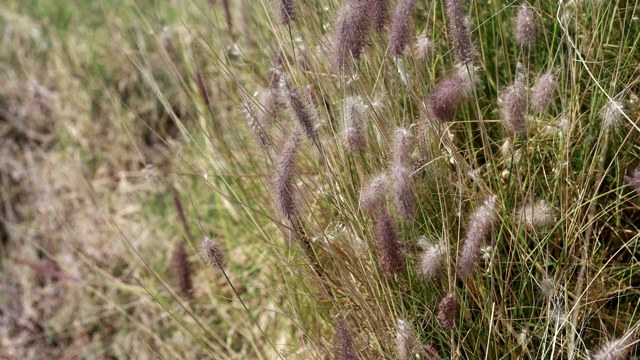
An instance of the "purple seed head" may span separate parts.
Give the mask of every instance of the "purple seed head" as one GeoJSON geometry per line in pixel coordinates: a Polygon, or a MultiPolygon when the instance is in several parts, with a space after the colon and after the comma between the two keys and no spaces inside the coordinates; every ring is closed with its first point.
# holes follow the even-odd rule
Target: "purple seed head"
{"type": "Polygon", "coordinates": [[[387,190],[387,177],[382,174],[372,177],[363,188],[360,195],[360,204],[363,209],[364,210],[371,213],[376,212],[383,204],[387,190]]]}
{"type": "Polygon", "coordinates": [[[462,77],[455,74],[444,79],[437,83],[427,99],[427,116],[432,119],[436,119],[440,121],[445,121],[451,119],[458,108],[461,101],[469,97],[473,93],[470,91],[472,88],[471,78],[467,77],[462,77]]]}
{"type": "Polygon", "coordinates": [[[356,153],[364,149],[366,145],[365,120],[365,109],[363,101],[360,97],[349,97],[345,99],[344,108],[344,126],[342,134],[344,145],[347,150],[352,153],[356,153]]]}
{"type": "Polygon", "coordinates": [[[280,86],[284,101],[285,104],[291,115],[300,126],[307,136],[309,138],[315,142],[317,139],[317,127],[319,122],[316,110],[311,101],[303,96],[297,88],[291,88],[288,83],[288,81],[283,77],[280,82],[280,86]]]}
{"type": "Polygon", "coordinates": [[[353,339],[350,333],[346,322],[343,317],[340,317],[337,324],[336,332],[334,340],[335,359],[340,360],[353,360],[357,359],[354,343],[353,339]]]}
{"type": "Polygon", "coordinates": [[[184,242],[180,242],[176,248],[174,254],[174,269],[178,282],[180,293],[185,299],[191,299],[193,296],[193,289],[191,275],[191,269],[186,250],[184,244],[184,242]]]}
{"type": "Polygon", "coordinates": [[[465,12],[463,2],[463,0],[445,0],[446,14],[448,19],[449,37],[452,43],[455,57],[457,62],[465,65],[473,61],[473,51],[471,43],[471,37],[465,18],[465,12]]]}
{"type": "Polygon", "coordinates": [[[250,133],[257,145],[263,150],[267,150],[269,146],[270,140],[268,133],[268,126],[265,122],[266,115],[263,113],[263,109],[257,107],[249,100],[245,100],[242,105],[245,116],[246,123],[250,133]]]}
{"type": "Polygon", "coordinates": [[[300,142],[300,137],[297,132],[294,132],[285,144],[282,152],[276,160],[276,171],[274,179],[274,198],[278,212],[287,219],[295,218],[297,205],[295,199],[295,181],[297,163],[296,158],[300,142]]]}
{"type": "Polygon", "coordinates": [[[636,168],[629,176],[625,176],[624,179],[633,189],[639,193],[640,193],[640,168],[636,168]]]}
{"type": "Polygon", "coordinates": [[[398,215],[404,220],[410,221],[415,217],[416,209],[415,196],[413,190],[413,183],[410,172],[407,167],[400,165],[394,165],[391,172],[393,196],[398,215]]]}
{"type": "Polygon", "coordinates": [[[403,271],[405,261],[401,246],[399,242],[399,234],[396,225],[386,209],[380,208],[377,217],[377,235],[381,253],[379,258],[384,274],[391,275],[397,274],[403,271]]]}
{"type": "Polygon", "coordinates": [[[389,46],[391,54],[396,57],[400,57],[403,55],[408,43],[413,36],[414,27],[413,24],[413,14],[416,0],[399,0],[393,17],[390,38],[389,46]]]}
{"type": "Polygon", "coordinates": [[[208,266],[215,270],[224,270],[227,264],[227,259],[226,252],[224,246],[221,242],[205,236],[201,246],[202,253],[204,254],[205,262],[208,266]]]}
{"type": "Polygon", "coordinates": [[[526,118],[527,114],[526,91],[526,80],[524,75],[519,74],[512,85],[506,87],[501,96],[501,108],[500,110],[503,123],[508,134],[513,134],[522,135],[526,133],[527,129],[527,125],[526,118]]]}
{"type": "Polygon", "coordinates": [[[452,292],[448,292],[438,305],[437,310],[436,317],[444,330],[452,330],[455,326],[459,304],[456,295],[452,292]]]}
{"type": "Polygon", "coordinates": [[[389,4],[388,0],[372,0],[372,3],[369,8],[370,13],[369,15],[371,19],[373,26],[377,31],[381,32],[385,27],[387,23],[388,19],[388,10],[389,4]]]}
{"type": "Polygon", "coordinates": [[[367,3],[361,0],[351,0],[344,4],[339,13],[333,40],[332,60],[334,68],[339,71],[344,71],[347,66],[352,60],[357,62],[363,53],[370,27],[369,9],[367,3]]]}
{"type": "Polygon", "coordinates": [[[278,9],[280,21],[283,25],[289,25],[293,21],[295,21],[295,14],[296,16],[295,9],[294,0],[276,0],[277,2],[278,9]]]}
{"type": "Polygon", "coordinates": [[[537,30],[535,19],[535,15],[533,11],[524,3],[520,7],[517,14],[516,21],[516,35],[515,33],[516,41],[521,45],[528,45],[534,42],[536,38],[537,30]]]}
{"type": "Polygon", "coordinates": [[[553,72],[549,71],[540,77],[537,82],[534,86],[532,90],[531,102],[531,106],[534,111],[538,113],[542,113],[546,110],[553,99],[553,96],[556,85],[555,77],[553,72]]]}
{"type": "Polygon", "coordinates": [[[461,250],[458,262],[458,271],[460,278],[465,279],[470,277],[473,273],[474,268],[478,261],[480,256],[480,250],[484,242],[485,237],[497,219],[496,210],[497,195],[492,195],[474,212],[469,223],[465,240],[461,250]]]}

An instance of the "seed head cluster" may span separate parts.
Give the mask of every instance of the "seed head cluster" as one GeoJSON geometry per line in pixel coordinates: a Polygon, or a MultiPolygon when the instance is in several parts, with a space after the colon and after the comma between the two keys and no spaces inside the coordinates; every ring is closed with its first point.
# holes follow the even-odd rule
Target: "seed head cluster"
{"type": "Polygon", "coordinates": [[[393,18],[389,44],[389,48],[392,55],[399,57],[403,55],[409,42],[413,37],[413,14],[415,7],[416,0],[399,0],[393,18]]]}
{"type": "Polygon", "coordinates": [[[443,298],[438,305],[437,310],[436,317],[444,330],[452,330],[455,326],[459,304],[456,295],[452,292],[448,292],[443,298]]]}
{"type": "Polygon", "coordinates": [[[526,118],[527,114],[526,83],[525,76],[519,73],[513,84],[509,86],[503,91],[501,99],[501,117],[505,128],[508,134],[513,134],[522,135],[526,133],[527,129],[527,123],[526,118]]]}
{"type": "Polygon", "coordinates": [[[342,136],[345,148],[352,153],[356,153],[364,149],[366,145],[365,120],[366,115],[363,100],[359,97],[349,97],[345,99],[344,108],[344,127],[342,132],[342,136]]]}
{"type": "Polygon", "coordinates": [[[333,41],[332,61],[335,69],[339,71],[344,71],[348,64],[353,61],[357,61],[363,54],[371,23],[369,13],[369,6],[366,1],[358,0],[348,0],[343,6],[338,15],[333,41]]]}
{"type": "Polygon", "coordinates": [[[475,267],[480,257],[481,249],[484,243],[484,239],[494,223],[497,219],[496,212],[497,195],[492,195],[475,211],[471,217],[467,231],[466,237],[462,246],[460,257],[458,261],[458,275],[463,279],[469,278],[473,273],[475,267]]]}
{"type": "Polygon", "coordinates": [[[377,214],[377,234],[380,250],[379,261],[384,272],[388,275],[394,275],[404,271],[405,260],[399,238],[399,234],[396,225],[387,210],[382,207],[377,214]]]}
{"type": "Polygon", "coordinates": [[[536,38],[537,32],[537,28],[533,11],[524,3],[520,7],[517,13],[516,20],[516,35],[515,33],[516,41],[521,45],[528,45],[534,42],[536,38]]]}

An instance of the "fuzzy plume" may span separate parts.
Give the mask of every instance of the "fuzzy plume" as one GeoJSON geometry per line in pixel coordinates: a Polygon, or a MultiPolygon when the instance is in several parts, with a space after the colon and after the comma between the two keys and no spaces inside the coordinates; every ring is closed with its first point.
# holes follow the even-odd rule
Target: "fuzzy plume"
{"type": "Polygon", "coordinates": [[[420,254],[420,263],[418,269],[418,274],[426,280],[435,278],[439,276],[447,252],[446,243],[442,240],[435,244],[433,244],[425,239],[418,244],[423,248],[420,254]]]}
{"type": "Polygon", "coordinates": [[[297,164],[296,159],[300,142],[300,137],[296,131],[285,144],[282,152],[279,156],[276,162],[276,170],[274,180],[274,194],[276,206],[279,214],[288,219],[292,219],[296,217],[296,210],[297,206],[295,199],[295,185],[294,181],[296,173],[297,164]]]}
{"type": "Polygon", "coordinates": [[[174,267],[175,275],[178,281],[180,293],[185,299],[191,299],[193,296],[193,289],[191,275],[191,266],[188,259],[188,255],[185,248],[184,244],[185,243],[181,241],[177,246],[174,252],[174,267]]]}
{"type": "Polygon", "coordinates": [[[627,356],[633,347],[634,337],[632,333],[629,333],[618,339],[611,340],[605,343],[598,351],[594,353],[591,359],[596,360],[620,360],[627,359],[627,356]]]}
{"type": "Polygon", "coordinates": [[[555,221],[554,211],[545,200],[540,200],[534,203],[528,203],[521,207],[517,212],[519,218],[527,227],[538,230],[542,229],[554,223],[555,221]]]}
{"type": "Polygon", "coordinates": [[[379,258],[383,271],[388,275],[393,275],[403,271],[405,259],[399,241],[399,234],[394,222],[386,209],[380,208],[377,217],[377,235],[381,253],[379,258]]]}
{"type": "Polygon", "coordinates": [[[512,85],[506,87],[501,96],[501,106],[500,111],[503,123],[508,134],[513,134],[522,135],[526,133],[527,129],[527,125],[526,118],[527,114],[526,93],[526,80],[524,75],[519,74],[512,85]]]}
{"type": "Polygon", "coordinates": [[[370,17],[374,28],[379,31],[382,31],[386,25],[388,20],[388,14],[389,0],[372,0],[372,3],[369,9],[370,13],[370,17]]]}
{"type": "Polygon", "coordinates": [[[602,120],[602,128],[607,129],[619,126],[623,124],[623,115],[624,107],[622,103],[616,100],[608,100],[606,104],[602,107],[599,114],[602,120]]]}
{"type": "Polygon", "coordinates": [[[283,96],[284,102],[292,117],[295,119],[307,136],[315,142],[317,141],[317,126],[319,122],[317,113],[311,101],[303,96],[298,89],[290,87],[287,80],[283,77],[280,82],[281,92],[283,96]]]}
{"type": "Polygon", "coordinates": [[[364,149],[366,145],[365,120],[365,108],[361,98],[359,97],[349,97],[345,100],[344,107],[344,127],[342,132],[342,136],[345,148],[352,153],[356,153],[364,149]]]}
{"type": "Polygon", "coordinates": [[[210,267],[215,270],[222,270],[226,267],[227,263],[227,258],[225,249],[224,244],[216,240],[212,239],[208,237],[204,237],[204,239],[201,245],[201,249],[205,259],[205,263],[210,267]]]}
{"type": "Polygon", "coordinates": [[[336,332],[334,340],[334,345],[335,359],[340,360],[353,360],[357,359],[354,343],[353,339],[350,333],[346,321],[341,316],[337,324],[336,332]]]}
{"type": "Polygon", "coordinates": [[[406,321],[400,318],[397,322],[396,336],[395,339],[396,347],[399,359],[404,360],[410,359],[413,355],[418,345],[419,345],[416,334],[410,324],[406,321]]]}
{"type": "Polygon", "coordinates": [[[393,165],[391,172],[393,195],[397,211],[401,218],[408,221],[414,219],[416,212],[415,196],[413,190],[413,183],[410,172],[406,166],[402,165],[393,165]]]}
{"type": "Polygon", "coordinates": [[[492,195],[477,209],[471,217],[467,231],[466,237],[462,247],[460,257],[458,261],[458,273],[460,278],[465,279],[472,275],[475,266],[479,259],[484,239],[486,235],[497,219],[496,212],[497,195],[492,195]]]}
{"type": "Polygon", "coordinates": [[[295,11],[294,0],[276,0],[280,19],[280,22],[284,25],[289,25],[293,21],[295,21],[295,11]]]}
{"type": "Polygon", "coordinates": [[[438,305],[436,317],[444,330],[450,330],[454,328],[456,323],[457,313],[458,308],[459,304],[456,295],[452,292],[448,292],[443,298],[438,305]]]}
{"type": "Polygon", "coordinates": [[[269,111],[265,108],[259,108],[254,105],[251,100],[246,100],[242,105],[248,129],[255,142],[260,148],[264,150],[268,149],[270,138],[268,132],[268,125],[267,121],[272,116],[264,111],[269,111]]]}
{"type": "Polygon", "coordinates": [[[393,157],[393,166],[410,166],[410,156],[412,148],[412,140],[410,132],[405,128],[398,128],[395,132],[394,138],[393,157]]]}
{"type": "Polygon", "coordinates": [[[366,1],[358,0],[350,0],[345,3],[339,12],[334,35],[333,40],[332,62],[335,69],[342,72],[352,60],[357,61],[363,53],[370,27],[369,7],[366,1]]]}
{"type": "Polygon", "coordinates": [[[434,46],[432,41],[424,34],[422,34],[417,37],[416,42],[415,49],[417,58],[423,60],[430,60],[433,55],[434,46]]]}
{"type": "Polygon", "coordinates": [[[399,0],[393,17],[390,38],[389,46],[391,54],[397,57],[399,57],[403,55],[408,43],[413,36],[413,14],[416,1],[414,0],[399,0]]]}
{"type": "Polygon", "coordinates": [[[452,118],[459,106],[461,101],[469,97],[472,93],[473,86],[471,78],[457,75],[452,75],[437,83],[427,99],[427,116],[431,119],[436,119],[440,121],[445,121],[452,118]]]}
{"type": "Polygon", "coordinates": [[[553,72],[549,71],[540,77],[534,86],[532,90],[531,103],[531,107],[535,112],[540,113],[544,112],[546,110],[553,99],[553,96],[556,85],[555,77],[553,72]]]}
{"type": "Polygon", "coordinates": [[[516,32],[515,37],[518,44],[523,45],[528,45],[534,42],[536,38],[537,32],[537,28],[533,12],[524,2],[520,7],[517,13],[516,20],[516,32]]]}
{"type": "Polygon", "coordinates": [[[473,51],[471,41],[471,36],[465,20],[465,12],[463,4],[463,0],[445,0],[446,14],[448,19],[449,37],[452,43],[455,57],[457,62],[461,64],[470,64],[473,60],[473,51]]]}
{"type": "Polygon", "coordinates": [[[387,177],[382,174],[373,177],[368,181],[361,191],[360,196],[360,205],[365,211],[370,212],[374,212],[378,210],[384,203],[385,197],[387,190],[387,177]]]}
{"type": "Polygon", "coordinates": [[[639,193],[640,193],[640,168],[636,168],[629,176],[625,176],[624,179],[633,189],[639,193]]]}

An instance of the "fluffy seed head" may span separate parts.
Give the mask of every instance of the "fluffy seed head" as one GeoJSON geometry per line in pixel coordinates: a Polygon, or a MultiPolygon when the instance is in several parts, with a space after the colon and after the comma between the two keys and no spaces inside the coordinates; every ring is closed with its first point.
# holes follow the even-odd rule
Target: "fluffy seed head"
{"type": "Polygon", "coordinates": [[[403,55],[407,45],[413,36],[413,14],[416,0],[400,0],[397,6],[393,17],[389,45],[390,51],[392,55],[399,57],[403,55]]]}
{"type": "Polygon", "coordinates": [[[177,246],[174,253],[174,267],[175,275],[178,281],[179,289],[182,296],[186,299],[191,299],[193,296],[193,288],[192,284],[190,262],[189,264],[188,256],[183,242],[180,242],[177,246]]]}
{"type": "Polygon", "coordinates": [[[515,134],[520,135],[525,134],[527,129],[526,116],[526,111],[527,107],[526,100],[526,82],[524,75],[519,74],[512,85],[506,87],[501,96],[501,106],[500,110],[503,123],[508,134],[515,134]]]}
{"type": "Polygon", "coordinates": [[[293,21],[295,21],[295,11],[294,0],[276,0],[280,19],[280,22],[284,25],[289,25],[293,21]]]}
{"type": "Polygon", "coordinates": [[[342,132],[342,136],[345,148],[352,153],[356,153],[364,149],[366,145],[365,120],[365,109],[363,101],[360,97],[349,97],[345,99],[344,108],[344,128],[342,132]]]}
{"type": "Polygon", "coordinates": [[[632,334],[628,334],[618,339],[611,340],[605,343],[592,357],[593,360],[621,360],[626,359],[633,346],[633,338],[632,334]]]}
{"type": "Polygon", "coordinates": [[[473,51],[471,43],[471,36],[467,26],[464,13],[463,0],[446,0],[445,3],[447,19],[448,19],[449,37],[452,43],[456,62],[463,64],[467,64],[473,62],[473,51]]]}
{"type": "Polygon", "coordinates": [[[285,144],[282,152],[279,156],[276,162],[276,171],[274,179],[274,196],[277,209],[280,215],[288,219],[295,218],[296,211],[295,190],[295,185],[294,181],[296,173],[296,165],[297,167],[296,157],[300,142],[300,136],[295,131],[285,144]]]}
{"type": "Polygon", "coordinates": [[[418,345],[418,341],[414,331],[410,324],[406,321],[400,318],[397,322],[396,336],[395,339],[396,347],[398,354],[398,358],[402,360],[407,360],[411,358],[416,349],[418,345]]]}
{"type": "Polygon", "coordinates": [[[432,41],[424,34],[422,34],[417,37],[416,42],[415,49],[417,58],[423,60],[430,60],[433,55],[433,50],[434,46],[432,41]]]}
{"type": "Polygon", "coordinates": [[[372,0],[372,3],[370,7],[370,15],[373,26],[377,31],[381,32],[387,24],[388,18],[388,10],[389,4],[388,0],[372,0]]]}
{"type": "Polygon", "coordinates": [[[352,60],[357,61],[363,53],[371,23],[369,15],[369,11],[367,3],[361,0],[352,0],[346,2],[341,9],[338,16],[333,41],[332,61],[335,69],[342,72],[352,60]]]}
{"type": "Polygon", "coordinates": [[[280,86],[284,101],[291,115],[301,127],[307,136],[309,138],[316,142],[317,139],[317,127],[319,122],[317,113],[311,101],[303,96],[298,89],[290,87],[286,79],[283,77],[280,82],[280,86]]]}
{"type": "Polygon", "coordinates": [[[468,77],[461,77],[457,75],[452,75],[437,83],[427,100],[427,116],[432,119],[436,119],[440,121],[445,121],[452,118],[459,106],[460,102],[470,96],[472,87],[471,79],[468,77]]]}
{"type": "Polygon", "coordinates": [[[371,178],[366,184],[363,188],[360,194],[360,204],[363,209],[368,212],[374,212],[378,210],[383,204],[387,190],[387,178],[384,174],[380,174],[371,178]]]}
{"type": "Polygon", "coordinates": [[[535,20],[533,11],[527,7],[526,3],[523,3],[520,7],[517,14],[516,19],[516,35],[515,33],[516,41],[521,45],[529,45],[535,41],[537,32],[537,28],[535,20]]]}
{"type": "Polygon", "coordinates": [[[223,270],[227,264],[227,259],[224,247],[222,243],[216,240],[212,239],[208,237],[204,237],[201,247],[205,260],[206,264],[213,269],[223,270]]]}
{"type": "Polygon", "coordinates": [[[555,222],[555,217],[554,212],[547,202],[543,200],[538,201],[525,204],[517,211],[518,216],[523,224],[532,229],[539,230],[551,225],[555,222]]]}
{"type": "Polygon", "coordinates": [[[393,194],[396,208],[400,217],[404,220],[410,221],[415,217],[416,211],[415,197],[413,190],[413,183],[410,172],[407,167],[400,165],[394,165],[391,172],[393,194]]]}
{"type": "Polygon", "coordinates": [[[378,211],[377,222],[377,235],[381,253],[379,258],[383,271],[388,275],[393,275],[403,271],[405,261],[399,241],[399,235],[396,226],[391,217],[386,209],[382,208],[378,211]]]}
{"type": "Polygon", "coordinates": [[[406,166],[410,165],[410,155],[412,148],[412,140],[410,132],[405,128],[398,128],[395,132],[394,138],[393,157],[393,164],[396,166],[406,166]]]}
{"type": "Polygon", "coordinates": [[[458,261],[458,273],[461,279],[466,279],[472,275],[475,266],[479,259],[485,236],[497,219],[496,212],[497,195],[492,195],[474,212],[469,223],[465,240],[461,250],[460,257],[458,261]]]}
{"type": "Polygon", "coordinates": [[[454,328],[456,321],[457,316],[457,312],[459,304],[456,295],[452,292],[448,292],[438,305],[436,317],[442,327],[446,330],[450,330],[454,328]]]}
{"type": "Polygon", "coordinates": [[[438,277],[442,268],[442,265],[447,251],[446,247],[446,243],[442,240],[435,244],[433,244],[425,239],[423,239],[420,244],[423,250],[420,254],[420,263],[418,269],[418,274],[426,280],[432,279],[438,277]]]}
{"type": "Polygon", "coordinates": [[[553,96],[556,85],[555,77],[553,72],[549,71],[540,77],[537,82],[534,86],[532,90],[531,103],[531,107],[535,112],[540,113],[544,112],[546,110],[553,99],[553,96]]]}
{"type": "Polygon", "coordinates": [[[629,176],[624,177],[625,181],[635,190],[639,193],[640,193],[640,168],[636,168],[629,176]]]}
{"type": "Polygon", "coordinates": [[[608,100],[606,104],[602,108],[600,111],[600,116],[602,120],[602,125],[603,129],[607,129],[620,126],[624,123],[623,118],[624,105],[620,101],[614,100],[608,100]]]}
{"type": "Polygon", "coordinates": [[[251,135],[258,146],[264,150],[268,149],[270,141],[268,130],[268,122],[271,117],[271,114],[266,113],[267,109],[265,108],[259,108],[254,105],[251,100],[247,100],[242,104],[242,108],[245,115],[247,126],[251,135]]]}
{"type": "Polygon", "coordinates": [[[344,318],[340,317],[337,324],[336,332],[334,340],[334,345],[335,359],[340,360],[353,360],[357,359],[357,357],[354,345],[353,339],[349,331],[348,327],[344,318]]]}

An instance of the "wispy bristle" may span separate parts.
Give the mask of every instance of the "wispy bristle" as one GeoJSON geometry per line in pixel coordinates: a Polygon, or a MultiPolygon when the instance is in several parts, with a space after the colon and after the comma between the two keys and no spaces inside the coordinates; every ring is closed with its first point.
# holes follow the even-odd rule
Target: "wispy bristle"
{"type": "Polygon", "coordinates": [[[516,19],[516,35],[515,33],[516,41],[521,45],[528,45],[534,42],[536,38],[537,32],[537,28],[535,20],[535,15],[533,11],[524,3],[520,7],[517,14],[516,19]]]}
{"type": "Polygon", "coordinates": [[[473,51],[471,41],[471,36],[465,20],[465,12],[463,2],[462,0],[446,0],[445,3],[447,19],[448,19],[449,37],[452,42],[454,54],[457,62],[461,64],[467,64],[473,62],[473,51]]]}
{"type": "Polygon", "coordinates": [[[433,49],[434,47],[433,42],[424,34],[422,34],[417,37],[416,42],[415,49],[417,58],[421,60],[430,60],[433,55],[433,49]]]}
{"type": "Polygon", "coordinates": [[[392,166],[391,174],[393,194],[396,207],[399,216],[404,220],[411,220],[415,217],[416,211],[415,197],[413,189],[413,181],[411,177],[411,174],[407,167],[399,165],[392,166]]]}
{"type": "Polygon", "coordinates": [[[594,360],[622,360],[627,359],[627,356],[632,349],[635,336],[631,331],[618,339],[608,341],[596,352],[595,352],[591,358],[594,360]]]}
{"type": "Polygon", "coordinates": [[[539,230],[551,225],[555,222],[555,217],[553,209],[549,206],[547,202],[543,200],[538,200],[540,201],[528,203],[522,206],[517,212],[520,219],[527,227],[534,229],[539,230]]]}
{"type": "Polygon", "coordinates": [[[376,212],[383,204],[387,190],[387,177],[384,175],[378,175],[373,177],[366,183],[361,192],[360,197],[360,204],[363,209],[368,212],[376,212]]]}
{"type": "Polygon", "coordinates": [[[418,341],[414,331],[411,325],[406,321],[400,318],[397,322],[396,336],[395,340],[398,358],[402,360],[406,360],[410,359],[413,355],[418,345],[418,341]]]}
{"type": "Polygon", "coordinates": [[[514,134],[521,135],[525,134],[527,130],[526,113],[527,106],[526,101],[526,80],[524,75],[518,74],[513,84],[505,88],[501,96],[501,107],[500,111],[503,123],[508,134],[514,134]]]}
{"type": "Polygon", "coordinates": [[[295,21],[295,14],[296,16],[295,9],[294,0],[276,0],[277,2],[278,9],[280,21],[283,25],[289,25],[293,21],[295,21]]]}
{"type": "Polygon", "coordinates": [[[624,105],[620,101],[614,100],[608,100],[606,104],[602,107],[599,114],[602,120],[602,128],[607,129],[619,126],[624,123],[623,118],[624,105]]]}
{"type": "Polygon", "coordinates": [[[405,128],[397,128],[395,132],[393,148],[393,166],[404,166],[408,167],[410,164],[410,156],[412,149],[412,138],[410,132],[405,128]]]}
{"type": "Polygon", "coordinates": [[[300,137],[297,132],[294,132],[285,144],[283,149],[276,161],[276,170],[274,180],[274,196],[277,209],[282,216],[289,220],[295,218],[296,212],[295,189],[295,179],[297,163],[296,158],[300,141],[300,137]]]}
{"type": "Polygon", "coordinates": [[[398,57],[402,56],[410,40],[413,36],[413,14],[416,0],[399,0],[393,17],[389,45],[390,53],[395,56],[398,57]]]}
{"type": "Polygon", "coordinates": [[[438,305],[437,310],[436,317],[444,330],[450,330],[454,328],[456,323],[457,316],[457,312],[459,304],[456,295],[452,292],[448,292],[438,305]]]}
{"type": "Polygon", "coordinates": [[[352,60],[357,61],[363,53],[370,27],[369,9],[368,5],[365,1],[353,0],[345,3],[340,10],[337,20],[333,41],[332,61],[334,68],[339,71],[343,71],[352,60]]]}
{"type": "Polygon", "coordinates": [[[344,108],[344,127],[342,132],[342,136],[345,147],[350,153],[356,153],[364,149],[366,145],[365,120],[365,108],[361,98],[359,97],[349,97],[345,99],[344,108]]]}
{"type": "Polygon", "coordinates": [[[452,75],[437,83],[435,87],[432,91],[427,100],[427,114],[430,118],[441,121],[445,121],[451,119],[457,110],[462,100],[470,96],[472,87],[471,80],[469,77],[463,77],[456,75],[452,75]]]}
{"type": "Polygon", "coordinates": [[[267,129],[269,124],[265,124],[263,120],[269,117],[260,109],[255,106],[250,100],[246,100],[242,105],[245,118],[249,131],[254,140],[259,147],[264,150],[268,149],[270,141],[267,129]]]}
{"type": "Polygon", "coordinates": [[[174,253],[174,267],[175,275],[178,281],[180,293],[185,299],[191,299],[193,296],[193,289],[191,275],[191,266],[188,259],[188,255],[184,246],[184,242],[180,242],[177,246],[174,253]]]}
{"type": "Polygon", "coordinates": [[[337,324],[336,332],[334,340],[335,358],[337,360],[355,360],[357,357],[354,344],[353,339],[349,331],[348,327],[344,318],[340,317],[337,324]]]}
{"type": "Polygon", "coordinates": [[[433,244],[425,239],[419,244],[423,248],[420,254],[420,261],[418,269],[418,274],[426,280],[438,277],[441,271],[443,262],[444,262],[447,251],[446,247],[446,243],[442,240],[435,244],[433,244]]]}
{"type": "Polygon", "coordinates": [[[625,176],[624,179],[636,192],[640,193],[640,168],[636,168],[629,176],[625,176]]]}
{"type": "Polygon", "coordinates": [[[484,239],[497,218],[496,213],[496,209],[497,195],[492,195],[474,212],[469,223],[465,240],[460,253],[460,257],[458,261],[458,271],[460,278],[466,279],[472,275],[480,256],[481,248],[484,243],[484,239]]]}
{"type": "Polygon", "coordinates": [[[370,15],[372,22],[374,28],[380,32],[384,29],[387,24],[388,18],[388,14],[389,0],[372,0],[372,4],[370,6],[370,15]]]}
{"type": "Polygon", "coordinates": [[[383,271],[388,275],[393,275],[403,271],[405,262],[401,246],[399,242],[399,235],[396,225],[386,209],[382,208],[378,211],[377,222],[377,235],[381,253],[379,258],[383,271]]]}
{"type": "Polygon", "coordinates": [[[311,101],[303,97],[298,89],[290,87],[286,79],[282,77],[280,84],[281,89],[285,103],[291,115],[301,127],[307,136],[315,142],[317,139],[317,127],[319,122],[317,113],[311,101]]]}
{"type": "Polygon", "coordinates": [[[226,267],[227,263],[226,251],[223,244],[219,241],[205,236],[201,246],[201,249],[204,255],[206,264],[213,269],[222,270],[226,267]]]}
{"type": "Polygon", "coordinates": [[[538,113],[542,113],[546,110],[553,99],[554,89],[555,91],[556,82],[554,74],[551,70],[540,77],[537,82],[534,86],[532,90],[531,102],[531,106],[532,110],[538,113]]]}

